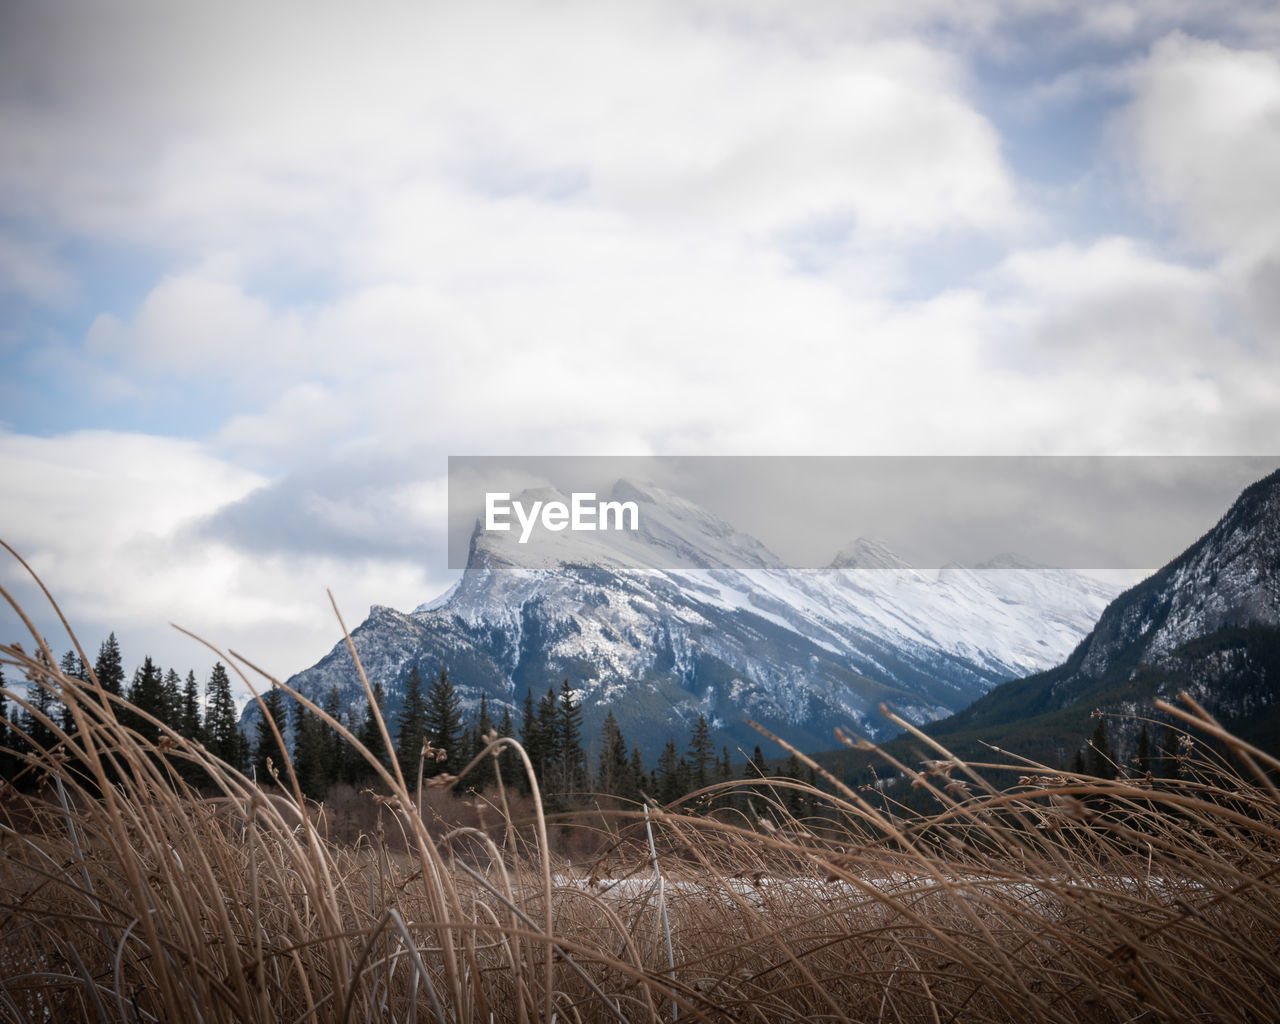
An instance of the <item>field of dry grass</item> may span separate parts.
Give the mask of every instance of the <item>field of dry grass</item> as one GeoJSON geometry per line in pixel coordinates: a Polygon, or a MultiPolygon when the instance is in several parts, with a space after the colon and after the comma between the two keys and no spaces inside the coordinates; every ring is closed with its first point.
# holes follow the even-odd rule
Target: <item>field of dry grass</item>
{"type": "MultiPolygon", "coordinates": [[[[1193,747],[1180,780],[1097,780],[1024,765],[1015,773],[955,761],[940,749],[927,767],[895,766],[938,801],[929,815],[909,815],[876,792],[853,792],[828,779],[821,792],[801,788],[820,811],[803,821],[787,813],[784,780],[728,800],[730,785],[702,795],[727,806],[711,814],[694,798],[680,807],[599,811],[571,823],[546,820],[537,797],[519,804],[492,788],[465,823],[449,825],[420,782],[383,770],[368,831],[334,839],[333,808],[303,802],[283,764],[277,786],[261,787],[172,734],[149,746],[123,726],[95,682],[80,683],[15,645],[0,647],[0,662],[73,707],[76,726],[45,750],[24,753],[32,793],[8,786],[0,799],[0,1019],[16,1021],[896,1021],[1274,1021],[1280,1018],[1280,795],[1269,777],[1280,765],[1224,735],[1241,771],[1193,747]],[[175,769],[193,761],[212,779],[215,798],[190,790],[175,769]]],[[[1201,736],[1216,729],[1190,706],[1177,711],[1201,736]]],[[[6,695],[30,713],[24,684],[6,695]]]]}

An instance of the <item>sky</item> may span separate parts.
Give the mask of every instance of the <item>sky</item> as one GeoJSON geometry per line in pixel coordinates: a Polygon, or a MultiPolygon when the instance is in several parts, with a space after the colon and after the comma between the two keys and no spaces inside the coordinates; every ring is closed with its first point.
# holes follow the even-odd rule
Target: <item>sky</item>
{"type": "MultiPolygon", "coordinates": [[[[448,455],[1272,455],[1280,429],[1280,10],[1270,3],[947,0],[896,2],[713,0],[171,4],[7,1],[0,14],[0,536],[37,570],[91,653],[114,630],[130,667],[145,655],[205,674],[214,655],[168,625],[172,621],[284,678],[320,658],[339,637],[326,587],[352,627],[374,602],[408,610],[445,589],[448,455]]],[[[5,558],[0,581],[33,615],[57,652],[70,646],[17,564],[5,558]]]]}

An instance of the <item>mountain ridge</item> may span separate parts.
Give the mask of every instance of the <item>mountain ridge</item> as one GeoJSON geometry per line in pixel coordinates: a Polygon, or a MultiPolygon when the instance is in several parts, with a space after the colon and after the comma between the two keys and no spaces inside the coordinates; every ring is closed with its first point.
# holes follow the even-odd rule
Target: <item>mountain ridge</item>
{"type": "MultiPolygon", "coordinates": [[[[1025,669],[1050,664],[1090,626],[1111,593],[1100,583],[1060,570],[950,568],[935,574],[916,571],[882,545],[876,552],[886,568],[789,569],[759,541],[678,495],[620,480],[610,496],[646,502],[639,531],[579,536],[550,535],[541,545],[520,545],[511,535],[474,531],[466,571],[446,593],[408,613],[377,606],[351,635],[370,679],[383,683],[394,716],[401,683],[412,663],[431,673],[445,663],[465,703],[474,707],[483,693],[492,704],[516,709],[529,689],[539,694],[567,677],[582,699],[588,731],[611,709],[630,741],[653,749],[706,714],[724,741],[751,749],[757,738],[743,719],[752,717],[805,750],[829,746],[835,725],[853,726],[880,736],[890,726],[877,709],[887,701],[922,723],[942,717],[1025,669]]],[[[313,698],[337,684],[346,708],[364,710],[345,642],[289,682],[313,698]]]]}
{"type": "MultiPolygon", "coordinates": [[[[1136,713],[1157,697],[1171,699],[1186,688],[1211,711],[1251,732],[1250,715],[1280,703],[1280,492],[1280,470],[1246,487],[1214,526],[1148,578],[1118,595],[1102,612],[1097,623],[1063,662],[1051,669],[999,685],[965,709],[927,727],[927,731],[963,755],[984,743],[1042,758],[1050,756],[1050,747],[1068,745],[1072,732],[1082,741],[1088,717],[1097,709],[1136,713]],[[1051,744],[1043,738],[1051,734],[1064,742],[1051,744]],[[1227,662],[1236,666],[1235,675],[1222,669],[1227,662]]],[[[1137,725],[1120,726],[1130,741],[1136,736],[1137,725]]]]}

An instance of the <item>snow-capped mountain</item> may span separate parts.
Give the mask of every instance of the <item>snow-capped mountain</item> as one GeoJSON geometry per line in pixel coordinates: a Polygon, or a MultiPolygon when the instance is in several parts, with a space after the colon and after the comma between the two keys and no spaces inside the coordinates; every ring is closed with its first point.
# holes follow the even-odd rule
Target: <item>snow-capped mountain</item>
{"type": "MultiPolygon", "coordinates": [[[[582,699],[587,737],[593,736],[607,710],[612,710],[629,742],[653,750],[673,734],[681,739],[700,712],[715,724],[719,741],[752,749],[759,736],[744,721],[751,718],[807,750],[831,746],[833,726],[844,725],[878,737],[889,727],[877,709],[882,701],[917,722],[930,722],[964,707],[997,683],[1060,662],[1091,626],[1114,591],[1080,574],[1031,566],[1007,555],[979,566],[950,565],[935,573],[913,569],[881,544],[858,539],[823,569],[790,569],[760,542],[678,495],[622,480],[609,497],[641,506],[637,530],[547,534],[538,544],[520,545],[517,532],[474,532],[465,574],[448,593],[408,614],[377,606],[352,636],[368,674],[383,683],[393,715],[404,676],[415,661],[429,674],[445,664],[464,698],[474,704],[484,692],[491,701],[517,708],[531,688],[538,696],[567,677],[582,699]]],[[[350,707],[362,706],[362,692],[344,643],[290,683],[320,698],[335,684],[350,707]]]]}
{"type": "MultiPolygon", "coordinates": [[[[964,734],[969,740],[979,738],[1038,757],[1053,757],[1053,747],[1070,750],[1093,727],[1087,723],[1093,709],[1149,714],[1153,697],[1171,700],[1184,688],[1243,735],[1268,732],[1263,745],[1276,746],[1275,720],[1280,706],[1280,471],[1248,487],[1212,529],[1157,573],[1117,597],[1101,615],[1097,624],[1062,665],[1037,675],[1003,684],[975,704],[930,730],[942,737],[964,734]]],[[[1126,727],[1136,737],[1137,722],[1126,727]]]]}

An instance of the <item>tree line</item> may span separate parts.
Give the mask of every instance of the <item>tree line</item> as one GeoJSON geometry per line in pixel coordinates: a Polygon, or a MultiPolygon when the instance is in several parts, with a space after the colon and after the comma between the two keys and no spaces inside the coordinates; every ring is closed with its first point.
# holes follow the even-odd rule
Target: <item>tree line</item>
{"type": "MultiPolygon", "coordinates": [[[[287,784],[281,742],[286,743],[301,788],[306,796],[321,800],[335,784],[372,785],[378,773],[334,725],[342,725],[384,768],[396,763],[412,787],[421,775],[457,789],[482,791],[500,776],[505,785],[526,794],[532,789],[523,761],[508,744],[496,757],[481,758],[461,779],[436,777],[457,776],[497,737],[517,738],[526,751],[542,796],[551,809],[569,809],[601,796],[631,801],[648,798],[666,804],[712,784],[733,781],[735,772],[727,745],[717,753],[709,721],[700,713],[683,745],[670,736],[651,766],[639,746],[629,746],[612,711],[608,711],[589,758],[580,702],[568,680],[539,697],[527,692],[518,729],[508,706],[495,713],[485,695],[469,716],[444,666],[427,681],[416,664],[405,675],[401,708],[385,722],[389,747],[379,723],[386,696],[380,683],[373,684],[374,704],[357,714],[343,710],[339,688],[331,687],[321,705],[325,716],[315,714],[274,685],[262,694],[262,708],[251,739],[242,732],[227,667],[217,662],[202,685],[192,669],[183,675],[146,657],[127,682],[119,645],[113,632],[101,645],[92,669],[103,690],[124,702],[116,707],[119,719],[155,745],[164,727],[201,744],[220,760],[265,782],[287,784]]],[[[0,691],[0,777],[35,784],[22,773],[21,755],[32,747],[49,749],[57,739],[48,721],[70,736],[76,728],[73,713],[52,691],[32,681],[25,692],[28,708],[13,707],[0,691]]],[[[57,666],[65,676],[88,682],[88,669],[76,651],[67,651],[57,666]]],[[[753,780],[769,773],[758,745],[740,777],[753,780]]],[[[775,773],[802,778],[800,764],[794,758],[775,773]]],[[[195,767],[180,762],[177,769],[197,786],[202,782],[195,767]]],[[[0,689],[7,684],[0,669],[0,689]]]]}
{"type": "MultiPolygon", "coordinates": [[[[428,684],[416,664],[407,673],[400,710],[385,723],[392,747],[388,749],[371,707],[359,723],[346,723],[351,732],[377,761],[389,769],[395,761],[410,786],[416,785],[420,770],[424,780],[441,777],[457,791],[482,791],[498,778],[513,790],[527,795],[533,787],[523,761],[508,744],[494,757],[476,758],[497,738],[517,738],[527,755],[544,802],[552,810],[570,809],[602,796],[632,801],[648,798],[665,804],[717,782],[733,781],[735,775],[727,745],[717,754],[706,715],[699,715],[683,751],[672,736],[650,769],[639,746],[629,747],[613,712],[608,710],[591,757],[587,752],[580,702],[568,679],[539,697],[527,691],[518,729],[507,705],[496,717],[485,694],[469,719],[444,665],[428,684]],[[470,766],[464,778],[453,779],[470,766]]],[[[292,758],[303,792],[318,799],[339,780],[358,785],[371,782],[376,773],[367,760],[344,742],[329,722],[275,691],[263,698],[282,735],[286,721],[292,725],[292,758]]],[[[267,755],[279,762],[277,742],[265,718],[257,726],[257,769],[261,779],[267,755]]],[[[759,779],[767,769],[758,746],[742,777],[759,779]]],[[[329,718],[342,722],[337,687],[330,690],[323,708],[329,718]]],[[[797,779],[803,773],[794,757],[787,765],[797,779]]],[[[372,685],[380,709],[385,696],[380,684],[372,685]]]]}
{"type": "MultiPolygon", "coordinates": [[[[1178,779],[1180,775],[1184,748],[1183,735],[1170,723],[1163,723],[1154,744],[1145,720],[1140,727],[1129,764],[1138,777],[1150,775],[1154,778],[1178,779]]],[[[1096,711],[1097,723],[1088,741],[1074,752],[1070,766],[1071,772],[1113,780],[1122,772],[1124,766],[1107,729],[1105,717],[1096,711]]]]}
{"type": "MultiPolygon", "coordinates": [[[[165,669],[147,655],[127,683],[120,648],[114,632],[101,644],[92,670],[104,692],[125,702],[115,706],[118,719],[152,744],[158,743],[164,726],[184,737],[200,742],[212,753],[229,764],[243,768],[248,762],[251,748],[240,730],[236,705],[225,666],[216,662],[202,687],[192,669],[183,676],[174,668],[165,669]]],[[[31,679],[25,692],[26,706],[11,705],[3,690],[8,684],[0,667],[0,777],[30,785],[36,781],[24,776],[22,756],[32,749],[50,749],[57,740],[53,725],[70,737],[77,730],[72,708],[49,689],[31,679]]],[[[64,676],[88,683],[90,676],[86,664],[74,649],[64,653],[57,666],[64,676]]],[[[184,764],[181,772],[194,780],[195,770],[184,764]]],[[[42,650],[33,655],[37,662],[47,661],[42,650]]]]}

